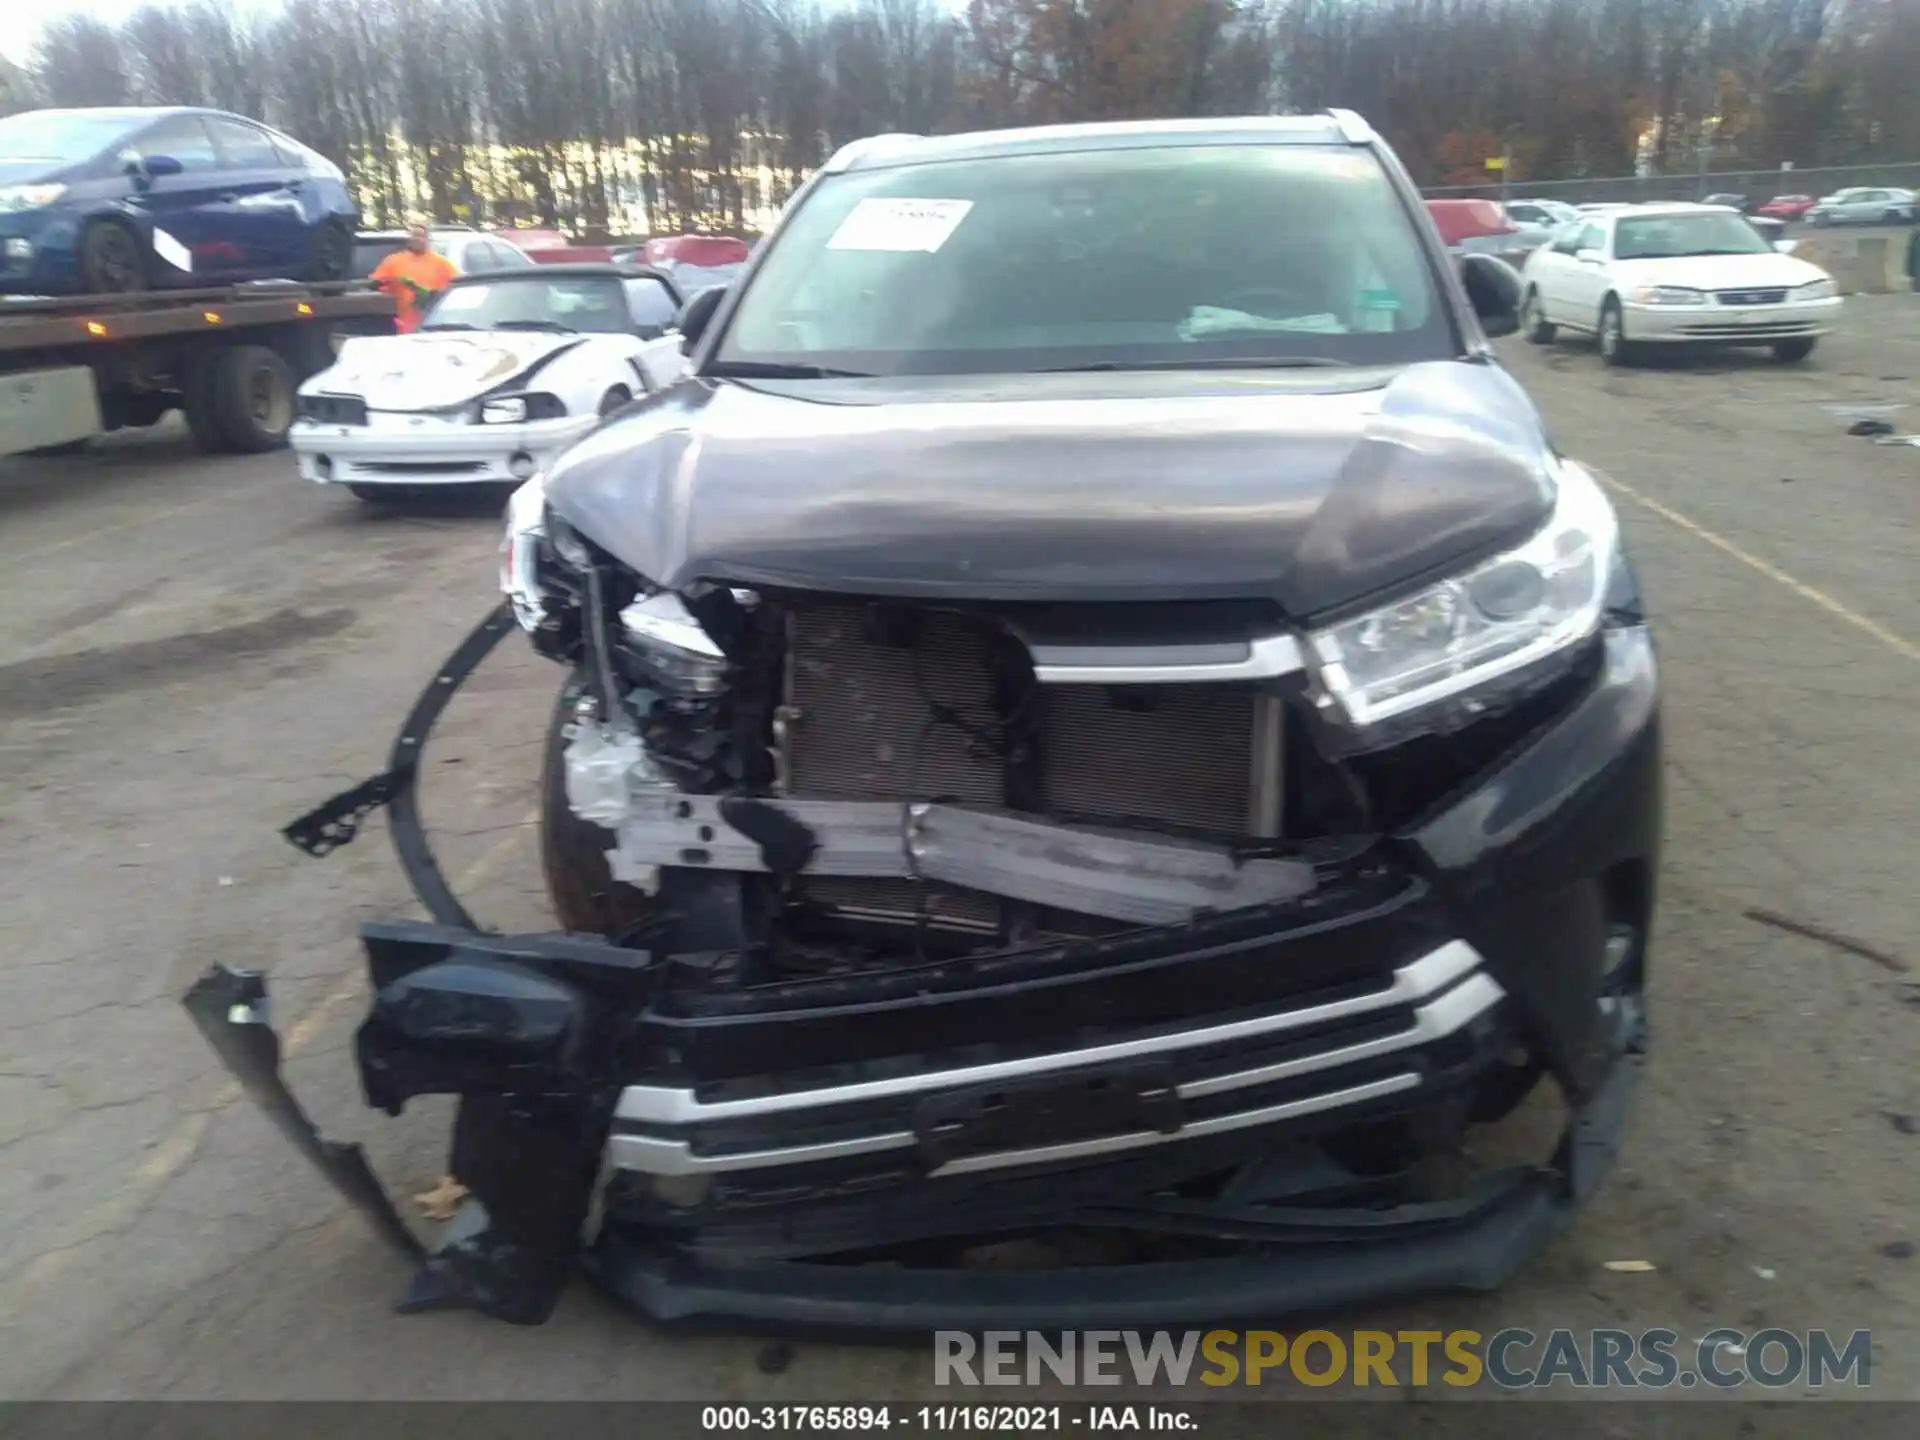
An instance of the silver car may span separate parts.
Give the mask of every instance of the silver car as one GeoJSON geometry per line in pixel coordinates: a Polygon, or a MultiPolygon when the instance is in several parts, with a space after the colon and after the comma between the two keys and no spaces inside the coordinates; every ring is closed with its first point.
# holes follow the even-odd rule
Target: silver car
{"type": "Polygon", "coordinates": [[[1913,190],[1890,187],[1850,187],[1823,198],[1807,213],[1807,220],[1816,225],[1839,224],[1912,224],[1916,218],[1916,196],[1913,190]]]}

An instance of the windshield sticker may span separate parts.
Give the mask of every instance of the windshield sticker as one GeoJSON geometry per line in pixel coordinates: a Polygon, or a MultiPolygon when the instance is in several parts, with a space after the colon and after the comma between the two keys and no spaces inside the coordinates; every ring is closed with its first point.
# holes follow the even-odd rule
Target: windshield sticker
{"type": "Polygon", "coordinates": [[[866,198],[858,202],[828,242],[828,248],[838,250],[935,253],[945,244],[974,205],[972,201],[935,199],[866,198]]]}
{"type": "Polygon", "coordinates": [[[1347,328],[1336,315],[1329,313],[1279,318],[1259,316],[1242,311],[1212,306],[1196,306],[1179,327],[1180,338],[1190,341],[1236,331],[1285,331],[1336,334],[1347,334],[1347,328]]]}
{"type": "Polygon", "coordinates": [[[479,309],[491,293],[491,286],[465,286],[451,288],[445,291],[435,309],[437,313],[459,313],[479,309]]]}

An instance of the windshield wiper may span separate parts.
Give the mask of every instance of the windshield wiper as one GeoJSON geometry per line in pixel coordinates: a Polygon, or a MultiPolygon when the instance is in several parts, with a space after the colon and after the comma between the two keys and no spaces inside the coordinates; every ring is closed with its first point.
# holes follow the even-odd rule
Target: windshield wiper
{"type": "Polygon", "coordinates": [[[704,374],[724,378],[805,379],[840,378],[875,378],[872,373],[800,363],[749,361],[715,362],[706,368],[704,374]]]}
{"type": "Polygon", "coordinates": [[[1135,372],[1204,369],[1264,369],[1351,368],[1351,362],[1325,357],[1285,356],[1281,357],[1200,357],[1152,362],[1127,362],[1103,361],[1036,369],[1028,373],[1135,372]]]}
{"type": "Polygon", "coordinates": [[[570,334],[577,333],[574,328],[553,320],[541,319],[511,319],[498,322],[491,328],[498,330],[529,330],[570,334]]]}
{"type": "Polygon", "coordinates": [[[425,323],[419,328],[424,331],[472,331],[478,328],[470,324],[462,322],[452,322],[448,323],[425,323]]]}

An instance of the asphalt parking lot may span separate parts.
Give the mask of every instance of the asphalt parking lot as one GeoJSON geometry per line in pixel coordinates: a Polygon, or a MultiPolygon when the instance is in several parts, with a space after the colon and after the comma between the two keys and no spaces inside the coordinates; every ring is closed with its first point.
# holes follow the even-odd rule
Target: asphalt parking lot
{"type": "MultiPolygon", "coordinates": [[[[931,1391],[925,1352],[800,1343],[782,1373],[763,1374],[756,1341],[658,1334],[578,1284],[549,1326],[525,1331],[459,1314],[398,1319],[388,1311],[405,1278],[392,1258],[230,1085],[176,1004],[184,984],[210,959],[268,969],[293,1082],[338,1137],[366,1139],[395,1192],[425,1191],[440,1171],[444,1109],[386,1122],[360,1107],[347,1047],[363,998],[354,929],[365,918],[413,911],[381,829],[323,862],[300,857],[276,833],[293,814],[380,767],[394,728],[433,667],[493,601],[497,501],[392,514],[296,482],[286,455],[203,460],[173,430],[115,438],[77,461],[0,461],[0,938],[0,1396],[903,1399],[931,1391]]],[[[1920,430],[1920,295],[1850,299],[1841,330],[1803,367],[1743,356],[1608,372],[1585,347],[1502,344],[1566,448],[1609,474],[1652,604],[1664,670],[1670,762],[1667,860],[1653,983],[1654,1055],[1619,1169],[1577,1227],[1502,1292],[1344,1319],[1380,1327],[1665,1325],[1694,1338],[1717,1325],[1873,1330],[1875,1394],[1920,1398],[1920,775],[1914,762],[1920,654],[1920,452],[1849,437],[1823,403],[1908,402],[1901,419],[1920,430]],[[1829,939],[1753,918],[1756,908],[1829,939]]],[[[530,812],[537,747],[558,673],[510,639],[452,709],[430,765],[425,799],[449,870],[483,919],[510,926],[542,922],[530,812]]]]}

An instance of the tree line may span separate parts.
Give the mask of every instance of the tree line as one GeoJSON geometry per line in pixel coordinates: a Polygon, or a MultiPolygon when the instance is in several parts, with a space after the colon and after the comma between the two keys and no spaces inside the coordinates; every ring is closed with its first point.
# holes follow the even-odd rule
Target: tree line
{"type": "Polygon", "coordinates": [[[872,133],[949,131],[1051,121],[1356,108],[1387,134],[1423,185],[1484,181],[1489,157],[1504,157],[1515,180],[1659,173],[1920,160],[1920,5],[1913,0],[966,0],[503,0],[288,0],[269,12],[196,0],[142,9],[117,26],[83,13],[49,23],[27,68],[0,65],[0,108],[171,103],[215,106],[270,121],[350,169],[371,218],[518,218],[604,231],[641,204],[655,229],[749,226],[756,203],[780,200],[842,142],[872,133]]]}

